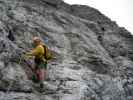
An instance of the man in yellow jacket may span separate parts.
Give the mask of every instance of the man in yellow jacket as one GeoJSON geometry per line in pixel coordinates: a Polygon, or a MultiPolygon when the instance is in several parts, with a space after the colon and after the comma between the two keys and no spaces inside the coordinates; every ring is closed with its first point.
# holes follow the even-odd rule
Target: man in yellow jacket
{"type": "Polygon", "coordinates": [[[43,88],[43,81],[45,80],[46,76],[47,62],[47,61],[44,56],[44,53],[46,53],[44,50],[43,44],[44,45],[43,43],[42,45],[41,39],[38,37],[34,37],[33,39],[33,43],[35,46],[35,48],[29,52],[25,54],[30,57],[34,57],[35,65],[35,73],[40,84],[40,88],[43,88]]]}

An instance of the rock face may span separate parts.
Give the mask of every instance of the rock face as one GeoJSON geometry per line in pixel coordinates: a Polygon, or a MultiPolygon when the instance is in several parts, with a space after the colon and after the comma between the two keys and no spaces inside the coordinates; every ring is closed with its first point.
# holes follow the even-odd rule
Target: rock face
{"type": "Polygon", "coordinates": [[[65,3],[61,0],[0,0],[0,100],[133,100],[133,36],[125,29],[119,26],[108,18],[95,9],[87,6],[77,5],[69,5],[65,3]],[[33,87],[34,83],[29,80],[27,72],[29,72],[28,66],[25,64],[21,58],[21,54],[26,50],[31,48],[32,36],[37,36],[41,37],[50,49],[54,51],[56,55],[56,59],[52,61],[48,64],[48,69],[47,76],[48,80],[44,82],[45,86],[45,92],[38,94],[33,91],[33,87]],[[45,38],[48,38],[47,43],[45,38]]]}

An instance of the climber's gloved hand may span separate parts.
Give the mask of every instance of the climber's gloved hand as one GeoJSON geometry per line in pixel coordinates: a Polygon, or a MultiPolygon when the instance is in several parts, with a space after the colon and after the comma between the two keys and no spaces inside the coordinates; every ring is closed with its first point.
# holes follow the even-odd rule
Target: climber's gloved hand
{"type": "Polygon", "coordinates": [[[24,56],[24,58],[28,59],[32,59],[34,57],[29,54],[31,53],[26,53],[24,56]]]}

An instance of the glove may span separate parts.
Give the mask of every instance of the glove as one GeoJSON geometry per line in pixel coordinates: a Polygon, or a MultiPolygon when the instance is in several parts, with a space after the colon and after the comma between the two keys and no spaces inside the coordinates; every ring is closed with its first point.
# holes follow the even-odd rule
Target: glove
{"type": "Polygon", "coordinates": [[[32,59],[33,57],[33,55],[32,57],[30,53],[26,53],[25,55],[24,53],[24,58],[27,59],[32,59]]]}

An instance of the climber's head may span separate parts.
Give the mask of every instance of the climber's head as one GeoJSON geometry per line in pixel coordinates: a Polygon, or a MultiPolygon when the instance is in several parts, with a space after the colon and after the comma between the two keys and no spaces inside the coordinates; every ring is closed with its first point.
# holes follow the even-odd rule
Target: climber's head
{"type": "Polygon", "coordinates": [[[33,42],[35,45],[39,45],[41,43],[41,39],[39,37],[35,36],[34,38],[33,36],[33,42]]]}

